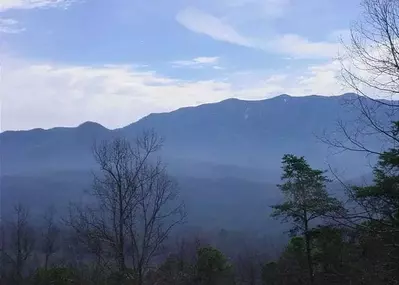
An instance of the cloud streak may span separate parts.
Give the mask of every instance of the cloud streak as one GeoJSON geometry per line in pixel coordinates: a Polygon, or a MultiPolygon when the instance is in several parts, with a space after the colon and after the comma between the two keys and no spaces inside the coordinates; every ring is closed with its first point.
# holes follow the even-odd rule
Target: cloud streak
{"type": "Polygon", "coordinates": [[[176,19],[179,23],[188,29],[192,31],[197,33],[206,35],[216,40],[222,41],[243,46],[254,47],[250,40],[240,34],[232,27],[229,24],[225,23],[220,19],[212,15],[195,8],[187,8],[177,13],[176,19]]]}
{"type": "Polygon", "coordinates": [[[173,67],[182,68],[182,67],[189,68],[195,68],[214,67],[218,67],[217,64],[219,61],[219,57],[197,57],[190,60],[180,60],[171,62],[173,67]]]}
{"type": "Polygon", "coordinates": [[[1,33],[13,34],[22,32],[26,29],[20,27],[18,21],[14,20],[15,19],[4,18],[0,18],[0,33],[1,33]]]}
{"type": "Polygon", "coordinates": [[[291,56],[297,58],[332,58],[337,56],[340,48],[341,44],[333,42],[326,41],[320,42],[312,42],[305,38],[295,34],[284,34],[270,41],[265,44],[265,48],[272,51],[291,56]]]}
{"type": "Polygon", "coordinates": [[[185,81],[161,75],[154,71],[141,69],[125,65],[87,66],[81,65],[67,65],[30,62],[8,58],[3,64],[2,93],[2,129],[28,129],[37,127],[72,126],[88,120],[97,121],[109,127],[117,127],[125,125],[142,117],[152,112],[170,111],[178,107],[194,105],[221,100],[231,95],[230,86],[226,82],[209,80],[191,81],[185,81]]]}
{"type": "Polygon", "coordinates": [[[170,111],[186,106],[194,106],[205,103],[217,102],[232,97],[251,100],[266,98],[283,93],[299,96],[313,94],[335,95],[344,92],[335,80],[338,70],[336,65],[316,66],[291,73],[274,73],[248,72],[247,76],[231,74],[223,79],[185,80],[169,77],[148,69],[126,65],[107,65],[99,66],[69,65],[41,62],[31,62],[3,56],[2,101],[2,130],[19,129],[29,129],[39,127],[48,128],[58,126],[75,126],[85,121],[96,121],[110,128],[114,128],[126,125],[150,113],[170,111]]]}
{"type": "Polygon", "coordinates": [[[20,26],[19,22],[17,20],[8,18],[2,18],[1,14],[8,11],[17,10],[23,10],[43,8],[66,8],[74,2],[79,0],[0,0],[0,33],[12,34],[16,34],[25,31],[25,28],[20,26]]]}
{"type": "Polygon", "coordinates": [[[14,10],[21,9],[28,9],[56,7],[66,7],[76,1],[77,0],[1,0],[0,7],[0,12],[3,12],[9,10],[16,9],[14,10]]]}
{"type": "MultiPolygon", "coordinates": [[[[341,45],[336,41],[319,41],[315,42],[296,34],[284,34],[269,36],[266,38],[257,38],[249,37],[240,32],[232,23],[195,8],[186,8],[177,14],[176,19],[181,25],[191,31],[211,37],[215,40],[237,45],[261,50],[268,52],[285,55],[296,58],[310,59],[325,58],[334,58],[338,53],[341,45]]],[[[256,0],[242,0],[235,4],[238,8],[246,3],[252,3],[256,0]]],[[[270,3],[275,2],[275,0],[269,0],[270,3]]],[[[286,4],[289,2],[285,0],[286,4]]]]}

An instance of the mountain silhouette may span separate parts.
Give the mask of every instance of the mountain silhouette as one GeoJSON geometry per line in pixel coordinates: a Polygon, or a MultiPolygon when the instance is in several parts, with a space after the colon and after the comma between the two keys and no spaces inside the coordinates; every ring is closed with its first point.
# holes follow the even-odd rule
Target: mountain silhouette
{"type": "MultiPolygon", "coordinates": [[[[94,142],[119,137],[132,139],[151,128],[166,140],[161,154],[168,167],[169,172],[178,180],[182,196],[186,203],[191,225],[216,227],[222,226],[240,229],[248,227],[262,229],[266,223],[272,223],[267,217],[268,207],[279,199],[279,193],[276,188],[281,172],[281,158],[286,153],[305,156],[312,166],[322,169],[336,169],[347,179],[354,179],[371,172],[370,159],[360,152],[337,153],[337,149],[331,147],[322,141],[323,136],[331,136],[339,140],[346,140],[342,133],[336,132],[337,122],[346,122],[349,127],[359,119],[359,110],[346,103],[357,95],[351,94],[333,97],[319,96],[294,97],[282,95],[269,99],[257,101],[230,99],[217,103],[184,108],[168,113],[151,114],[136,122],[122,128],[110,130],[95,122],[86,122],[74,128],[59,127],[46,130],[36,129],[25,131],[7,131],[0,134],[1,184],[3,212],[17,201],[24,201],[34,207],[40,212],[46,205],[55,204],[60,208],[70,201],[78,198],[82,192],[90,187],[91,173],[95,166],[91,150],[94,142]]],[[[381,147],[380,141],[374,139],[367,142],[370,146],[381,147]]],[[[272,227],[278,230],[278,223],[272,227]]]]}
{"type": "Polygon", "coordinates": [[[328,145],[322,142],[322,136],[334,134],[338,120],[352,122],[359,116],[358,112],[345,105],[345,100],[356,95],[353,94],[332,97],[320,96],[292,97],[288,95],[282,95],[269,99],[257,101],[249,101],[230,99],[217,103],[184,108],[168,113],[151,114],[134,123],[120,129],[110,130],[94,122],[86,122],[75,128],[36,129],[28,131],[8,131],[0,134],[2,165],[2,174],[22,173],[34,171],[87,169],[93,166],[91,148],[94,142],[120,136],[132,139],[145,130],[153,129],[166,140],[162,155],[177,170],[180,164],[202,164],[207,163],[273,171],[279,169],[282,155],[288,153],[306,156],[310,162],[318,167],[324,167],[331,162],[337,167],[345,167],[357,175],[362,173],[368,165],[363,158],[363,154],[352,154],[344,156],[334,155],[328,145]]]}

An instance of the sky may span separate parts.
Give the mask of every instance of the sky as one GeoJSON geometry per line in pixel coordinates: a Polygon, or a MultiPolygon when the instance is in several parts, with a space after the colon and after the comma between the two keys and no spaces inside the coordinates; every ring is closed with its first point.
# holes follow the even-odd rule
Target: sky
{"type": "Polygon", "coordinates": [[[150,0],[0,0],[0,64],[1,130],[21,130],[62,126],[76,126],[86,121],[95,121],[109,128],[123,127],[153,112],[167,112],[181,107],[221,101],[231,97],[249,100],[260,100],[283,94],[296,96],[313,95],[337,95],[349,91],[339,79],[340,65],[337,58],[343,51],[341,42],[348,37],[351,24],[361,15],[359,0],[150,0]]]}

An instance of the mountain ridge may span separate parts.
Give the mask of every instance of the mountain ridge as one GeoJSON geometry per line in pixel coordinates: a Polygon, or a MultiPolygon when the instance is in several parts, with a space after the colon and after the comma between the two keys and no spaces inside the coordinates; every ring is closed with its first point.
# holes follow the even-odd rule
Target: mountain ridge
{"type": "Polygon", "coordinates": [[[181,110],[185,110],[194,109],[199,107],[218,104],[222,104],[228,102],[239,102],[244,103],[255,102],[263,102],[271,100],[285,99],[286,97],[291,98],[297,98],[301,99],[310,98],[333,98],[342,99],[348,96],[358,96],[354,93],[344,93],[340,95],[319,95],[315,94],[302,96],[295,96],[287,94],[282,94],[269,98],[262,99],[250,100],[235,98],[229,98],[216,102],[210,103],[206,103],[194,106],[184,106],[168,112],[154,112],[150,113],[135,121],[124,126],[115,128],[108,128],[100,123],[92,121],[85,121],[75,126],[59,126],[48,128],[44,128],[38,127],[30,129],[22,130],[9,130],[1,131],[0,135],[8,133],[22,132],[39,131],[48,131],[60,129],[71,129],[84,127],[89,125],[93,126],[101,127],[107,130],[113,131],[122,129],[127,127],[138,122],[147,117],[157,115],[168,114],[176,112],[181,110]]]}
{"type": "MultiPolygon", "coordinates": [[[[346,95],[334,97],[320,96],[292,97],[282,95],[270,99],[251,101],[231,99],[215,103],[183,108],[174,111],[149,115],[136,122],[121,128],[110,130],[97,123],[85,122],[76,127],[7,132],[0,134],[1,178],[2,203],[11,208],[20,198],[40,210],[47,204],[55,204],[61,208],[71,200],[78,199],[83,191],[90,186],[91,174],[97,167],[92,155],[91,148],[95,140],[111,139],[117,136],[133,139],[144,130],[151,128],[166,140],[160,155],[172,177],[176,179],[181,188],[181,193],[190,211],[189,215],[191,224],[204,226],[208,225],[244,228],[248,227],[261,228],[266,224],[272,225],[265,212],[265,205],[273,204],[279,196],[275,185],[280,181],[282,156],[286,153],[305,156],[311,166],[320,169],[338,169],[346,180],[370,173],[369,163],[366,162],[363,154],[349,152],[344,155],[330,156],[329,147],[313,135],[326,130],[332,130],[339,118],[349,121],[356,119],[358,115],[353,109],[348,112],[344,103],[346,95]]],[[[279,224],[273,224],[271,228],[276,228],[279,224]]]]}
{"type": "MultiPolygon", "coordinates": [[[[198,106],[180,108],[172,112],[152,113],[133,123],[121,128],[109,129],[96,122],[85,122],[75,127],[59,127],[46,130],[40,129],[21,131],[8,131],[0,134],[0,154],[3,162],[2,173],[24,172],[33,169],[47,171],[53,168],[57,169],[92,168],[94,163],[91,154],[91,148],[94,141],[110,139],[117,136],[121,136],[132,139],[146,129],[153,129],[166,140],[162,155],[168,162],[180,163],[182,159],[193,162],[229,165],[246,168],[268,170],[277,168],[284,153],[292,153],[305,156],[318,167],[325,167],[325,160],[328,155],[327,146],[314,136],[320,134],[326,129],[333,129],[338,119],[353,120],[357,117],[355,113],[345,111],[342,104],[348,96],[354,96],[354,94],[347,93],[339,96],[325,96],[315,95],[296,97],[285,94],[264,100],[250,100],[229,99],[216,103],[209,103],[198,106]]],[[[353,154],[348,163],[339,163],[343,166],[350,165],[354,169],[363,167],[357,164],[359,157],[353,154]]],[[[175,167],[182,170],[186,167],[175,167]]]]}

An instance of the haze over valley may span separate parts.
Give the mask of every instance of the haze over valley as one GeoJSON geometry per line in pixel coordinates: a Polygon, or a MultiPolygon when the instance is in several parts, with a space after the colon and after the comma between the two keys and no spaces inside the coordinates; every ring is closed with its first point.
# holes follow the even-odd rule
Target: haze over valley
{"type": "MultiPolygon", "coordinates": [[[[281,172],[280,165],[282,157],[286,152],[305,157],[318,168],[335,170],[341,178],[349,180],[370,177],[372,170],[370,166],[372,160],[361,153],[341,153],[323,140],[332,139],[343,142],[347,139],[338,129],[340,120],[355,125],[360,115],[351,103],[357,96],[353,94],[332,97],[318,96],[292,97],[286,94],[260,101],[247,101],[231,99],[218,103],[201,105],[197,107],[183,108],[169,113],[151,114],[138,121],[120,129],[110,130],[94,122],[86,122],[74,128],[59,127],[47,130],[37,129],[26,131],[8,131],[1,133],[2,179],[2,200],[5,209],[21,199],[38,211],[52,203],[65,208],[70,200],[80,199],[85,189],[89,189],[92,181],[92,172],[97,168],[92,152],[93,143],[118,137],[123,137],[133,140],[143,132],[152,129],[165,140],[160,155],[167,165],[169,171],[179,182],[180,192],[188,211],[188,225],[210,229],[223,228],[238,230],[262,230],[266,224],[279,224],[268,217],[267,205],[275,204],[281,197],[275,185],[280,181],[281,172]]],[[[375,139],[367,142],[370,147],[379,149],[381,145],[375,139]]],[[[332,191],[341,191],[337,183],[332,191]]]]}

